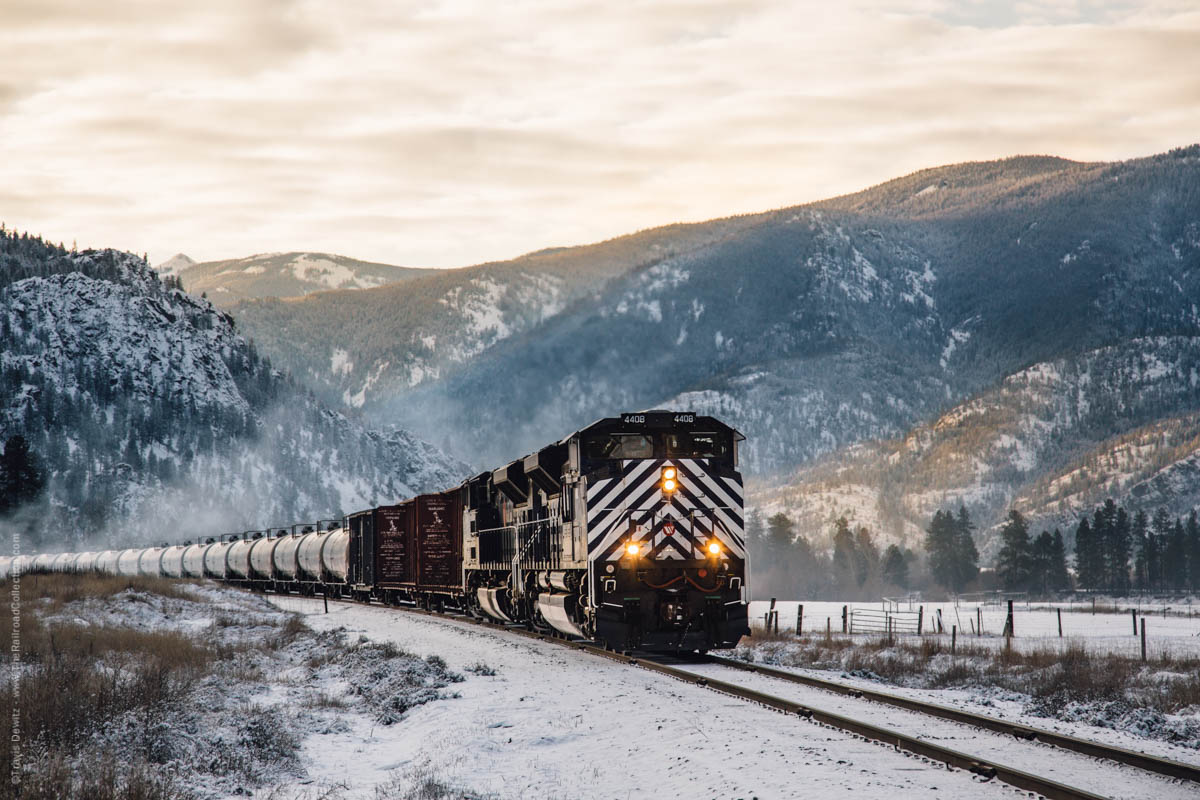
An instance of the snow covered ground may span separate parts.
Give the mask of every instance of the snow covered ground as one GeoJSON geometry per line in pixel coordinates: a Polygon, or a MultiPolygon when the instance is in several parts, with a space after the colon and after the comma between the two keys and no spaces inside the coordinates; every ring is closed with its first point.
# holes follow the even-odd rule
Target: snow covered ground
{"type": "MultiPolygon", "coordinates": [[[[1139,601],[1102,601],[1096,614],[1091,613],[1091,603],[1014,603],[1014,630],[1013,647],[1028,650],[1084,644],[1092,652],[1140,656],[1140,619],[1146,620],[1148,657],[1157,658],[1164,654],[1173,657],[1200,656],[1200,604],[1141,601],[1139,614],[1139,635],[1134,636],[1132,609],[1139,609],[1139,601]],[[1109,604],[1119,605],[1121,612],[1102,611],[1109,604]],[[1058,624],[1060,608],[1063,637],[1059,637],[1058,624]]],[[[927,635],[934,631],[939,610],[947,641],[953,626],[957,626],[959,641],[985,647],[1005,647],[1005,640],[1001,635],[1008,609],[1003,604],[903,602],[888,607],[907,623],[923,607],[923,629],[927,635]],[[975,636],[973,626],[981,617],[983,636],[975,636]]],[[[842,609],[878,612],[885,610],[884,603],[848,603],[807,601],[777,601],[780,631],[796,629],[798,606],[804,605],[803,632],[823,633],[828,621],[834,634],[842,631],[842,609]]],[[[756,601],[750,604],[749,613],[752,626],[763,626],[770,602],[756,601]]]]}
{"type": "Polygon", "coordinates": [[[351,719],[345,729],[309,735],[302,747],[308,778],[317,784],[345,786],[346,797],[369,796],[368,789],[396,773],[436,775],[440,782],[494,798],[780,798],[1015,797],[1013,789],[800,719],[793,718],[694,686],[558,646],[447,619],[432,619],[384,608],[336,603],[324,614],[321,600],[270,596],[280,608],[302,614],[308,625],[319,631],[344,627],[350,635],[393,644],[420,656],[438,656],[467,679],[453,688],[459,696],[410,709],[400,723],[386,728],[351,719]]]}

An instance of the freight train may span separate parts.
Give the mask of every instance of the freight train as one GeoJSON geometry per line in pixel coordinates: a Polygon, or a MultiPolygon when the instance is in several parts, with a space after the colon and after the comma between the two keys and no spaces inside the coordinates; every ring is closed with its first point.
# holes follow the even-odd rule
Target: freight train
{"type": "Polygon", "coordinates": [[[0,577],[27,571],[82,572],[217,579],[263,591],[317,594],[440,610],[450,608],[482,618],[595,641],[618,651],[702,651],[733,646],[748,631],[743,489],[737,458],[743,435],[713,417],[687,412],[649,411],[602,419],[523,458],[472,477],[450,489],[350,514],[342,519],[229,535],[181,545],[0,559],[0,577]]]}

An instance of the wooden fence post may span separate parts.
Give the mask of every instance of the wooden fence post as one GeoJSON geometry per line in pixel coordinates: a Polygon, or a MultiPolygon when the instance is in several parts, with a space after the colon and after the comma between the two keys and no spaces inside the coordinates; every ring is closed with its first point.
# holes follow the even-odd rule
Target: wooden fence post
{"type": "Polygon", "coordinates": [[[1144,616],[1141,621],[1141,659],[1144,663],[1147,659],[1146,636],[1146,621],[1144,616]]]}
{"type": "Polygon", "coordinates": [[[842,630],[843,634],[848,633],[848,609],[847,605],[843,605],[842,614],[842,630]]]}
{"type": "Polygon", "coordinates": [[[831,618],[827,617],[826,638],[828,641],[831,637],[831,618]]]}
{"type": "Polygon", "coordinates": [[[324,613],[328,614],[328,597],[327,592],[323,591],[322,594],[323,594],[324,608],[324,613]]]}
{"type": "Polygon", "coordinates": [[[1058,633],[1061,639],[1063,635],[1062,622],[1062,617],[1061,608],[1056,609],[1057,613],[1058,633]]]}
{"type": "Polygon", "coordinates": [[[797,615],[796,630],[797,636],[800,636],[802,631],[803,615],[804,606],[801,603],[798,607],[797,615]]]}
{"type": "Polygon", "coordinates": [[[952,625],[952,640],[951,653],[953,656],[956,652],[956,643],[957,625],[952,625]]]}
{"type": "Polygon", "coordinates": [[[977,616],[975,632],[977,636],[981,636],[983,628],[982,627],[982,616],[981,607],[977,606],[977,616]]]}
{"type": "Polygon", "coordinates": [[[1133,627],[1133,635],[1138,636],[1138,629],[1137,612],[1135,608],[1131,608],[1131,615],[1133,627]]]}
{"type": "Polygon", "coordinates": [[[917,630],[917,634],[922,636],[923,630],[923,605],[919,607],[917,630]]]}

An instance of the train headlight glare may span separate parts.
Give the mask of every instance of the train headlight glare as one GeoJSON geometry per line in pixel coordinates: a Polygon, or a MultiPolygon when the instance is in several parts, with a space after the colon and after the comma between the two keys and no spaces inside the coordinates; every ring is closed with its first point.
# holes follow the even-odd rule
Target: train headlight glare
{"type": "Polygon", "coordinates": [[[675,480],[668,478],[663,481],[663,490],[669,492],[673,492],[677,488],[677,484],[675,480]]]}
{"type": "Polygon", "coordinates": [[[626,551],[628,555],[633,556],[639,555],[640,551],[640,545],[636,543],[629,543],[626,547],[626,551]]]}
{"type": "Polygon", "coordinates": [[[720,545],[716,542],[711,542],[708,546],[708,552],[712,555],[719,555],[721,551],[720,545]]]}
{"type": "Polygon", "coordinates": [[[663,471],[663,479],[675,479],[677,474],[676,468],[672,467],[666,467],[663,471]]]}

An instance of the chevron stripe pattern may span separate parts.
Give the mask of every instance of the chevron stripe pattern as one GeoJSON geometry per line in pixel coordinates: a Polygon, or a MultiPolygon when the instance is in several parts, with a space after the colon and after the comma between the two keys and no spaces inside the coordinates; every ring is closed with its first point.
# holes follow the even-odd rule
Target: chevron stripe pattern
{"type": "Polygon", "coordinates": [[[648,558],[661,561],[704,559],[704,547],[715,537],[733,557],[745,558],[742,481],[740,475],[721,477],[703,459],[643,459],[621,461],[619,476],[597,480],[589,484],[587,491],[589,554],[590,560],[615,561],[622,557],[624,545],[630,540],[645,543],[649,548],[648,558]],[[662,467],[669,465],[678,469],[679,489],[668,499],[660,489],[662,467]]]}

